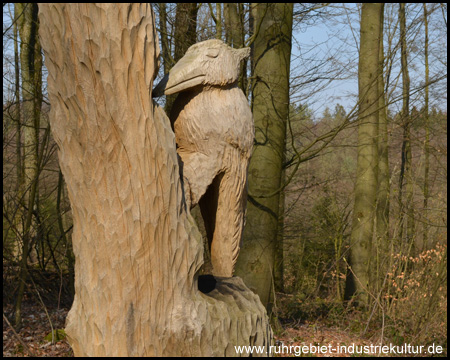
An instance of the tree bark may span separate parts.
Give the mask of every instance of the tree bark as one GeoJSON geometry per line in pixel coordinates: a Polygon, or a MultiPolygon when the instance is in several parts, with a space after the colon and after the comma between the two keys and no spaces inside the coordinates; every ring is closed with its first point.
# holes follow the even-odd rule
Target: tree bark
{"type": "Polygon", "coordinates": [[[277,230],[279,225],[280,191],[285,144],[286,125],[289,109],[289,83],[291,44],[293,13],[293,4],[279,3],[261,4],[252,4],[255,9],[255,24],[262,23],[253,43],[253,63],[252,108],[255,124],[255,142],[249,168],[249,197],[247,212],[247,223],[244,232],[244,239],[236,269],[236,274],[242,277],[247,285],[259,295],[263,304],[268,307],[273,289],[274,258],[277,246],[282,246],[277,243],[277,230]]]}
{"type": "Polygon", "coordinates": [[[175,62],[176,62],[182,58],[190,46],[196,43],[196,34],[197,16],[198,8],[197,3],[178,3],[176,10],[174,42],[175,42],[174,58],[175,62]]]}
{"type": "MultiPolygon", "coordinates": [[[[21,243],[21,239],[20,235],[23,230],[23,220],[25,216],[25,208],[23,196],[24,194],[24,170],[23,161],[22,126],[21,103],[20,89],[21,85],[20,80],[19,51],[18,20],[18,9],[14,6],[14,22],[13,26],[14,50],[15,85],[15,99],[16,103],[15,110],[16,132],[15,136],[16,144],[16,178],[17,209],[15,213],[15,226],[17,230],[16,242],[13,245],[12,254],[20,254],[21,243]]],[[[4,240],[3,245],[3,250],[5,250],[6,243],[4,240]]],[[[8,237],[4,235],[4,239],[7,239],[8,237]]]]}
{"type": "MultiPolygon", "coordinates": [[[[22,129],[21,119],[20,82],[19,53],[19,49],[18,44],[19,44],[18,29],[18,18],[19,16],[18,11],[19,9],[15,7],[14,14],[13,34],[14,40],[14,57],[15,79],[15,99],[17,103],[16,108],[16,145],[16,158],[17,170],[16,174],[17,178],[16,185],[16,189],[19,199],[21,199],[23,191],[24,171],[23,163],[22,146],[22,135],[21,137],[22,129]]],[[[20,204],[23,201],[19,201],[20,204]]],[[[20,214],[20,210],[18,213],[20,214]]]]}
{"type": "Polygon", "coordinates": [[[410,131],[411,123],[409,108],[409,102],[410,82],[408,66],[408,59],[406,37],[406,24],[405,3],[399,3],[399,10],[400,35],[401,55],[401,67],[403,84],[402,85],[402,93],[403,101],[401,115],[403,130],[402,152],[399,185],[399,203],[400,213],[399,230],[402,252],[407,255],[415,252],[414,235],[415,221],[414,223],[413,195],[412,168],[411,137],[410,131]],[[404,191],[406,196],[406,200],[402,199],[404,191]]]}
{"type": "Polygon", "coordinates": [[[166,3],[159,3],[159,16],[161,36],[162,58],[163,65],[164,71],[164,75],[167,74],[173,65],[173,60],[170,51],[170,47],[168,38],[167,27],[167,16],[166,3]]]}
{"type": "Polygon", "coordinates": [[[216,39],[222,39],[222,4],[220,3],[216,3],[216,20],[217,18],[216,25],[216,39]]]}
{"type": "Polygon", "coordinates": [[[424,151],[425,155],[424,166],[424,178],[423,193],[424,197],[423,204],[423,232],[422,251],[425,251],[428,247],[428,239],[429,225],[428,214],[429,186],[430,153],[430,134],[429,111],[429,66],[428,49],[429,45],[428,32],[428,15],[426,3],[423,4],[424,12],[425,42],[424,48],[425,64],[425,99],[424,110],[425,132],[425,136],[424,151]]]}
{"type": "Polygon", "coordinates": [[[347,299],[354,295],[359,305],[363,306],[368,304],[369,297],[368,293],[371,283],[370,275],[372,250],[372,240],[374,224],[377,189],[378,150],[377,145],[379,107],[378,81],[379,73],[379,54],[381,15],[383,4],[379,3],[365,3],[362,5],[361,20],[359,66],[358,72],[359,90],[359,108],[357,174],[355,189],[355,202],[354,206],[351,239],[350,260],[351,272],[347,278],[346,295],[347,299]]]}
{"type": "Polygon", "coordinates": [[[37,4],[29,3],[15,3],[16,20],[18,24],[19,34],[21,39],[20,52],[21,75],[22,81],[22,99],[23,109],[21,113],[24,124],[23,132],[24,136],[23,170],[23,188],[21,192],[24,198],[25,207],[24,214],[24,223],[22,239],[22,256],[20,264],[19,284],[15,307],[15,326],[19,327],[21,323],[21,304],[25,288],[26,280],[28,276],[27,263],[31,247],[33,226],[32,225],[33,213],[36,209],[38,187],[39,165],[38,159],[39,149],[39,137],[40,109],[42,101],[42,62],[41,49],[38,34],[38,11],[37,4]]]}
{"type": "Polygon", "coordinates": [[[379,63],[378,86],[379,98],[378,102],[379,110],[378,135],[378,186],[377,197],[376,220],[376,258],[376,267],[374,270],[377,280],[377,285],[384,277],[387,266],[387,259],[390,253],[389,242],[389,226],[390,190],[389,179],[390,181],[388,150],[388,144],[387,109],[385,97],[384,70],[383,22],[384,16],[384,5],[381,11],[381,20],[379,42],[379,63]]]}
{"type": "MultiPolygon", "coordinates": [[[[243,17],[243,5],[240,3],[224,3],[225,13],[226,35],[226,40],[227,44],[233,47],[238,49],[244,47],[244,42],[243,17]]],[[[240,65],[241,69],[240,74],[238,85],[245,93],[246,91],[246,78],[247,58],[240,65]]]]}
{"type": "MultiPolygon", "coordinates": [[[[172,66],[182,58],[190,46],[196,43],[196,32],[198,8],[197,3],[178,3],[176,6],[175,26],[174,37],[174,53],[172,66]]],[[[174,102],[176,98],[176,95],[166,96],[166,103],[164,109],[166,114],[170,114],[174,102]]]]}
{"type": "Polygon", "coordinates": [[[194,221],[184,204],[174,137],[169,120],[161,108],[151,101],[151,91],[156,73],[159,50],[152,9],[148,4],[90,4],[40,4],[41,36],[48,71],[48,89],[51,106],[50,120],[54,137],[59,146],[59,161],[66,181],[73,214],[73,248],[75,256],[75,299],[67,319],[66,333],[76,356],[203,356],[236,355],[235,345],[270,345],[272,335],[265,310],[257,297],[236,277],[217,281],[216,287],[206,294],[199,291],[199,273],[203,260],[202,240],[194,221]]]}
{"type": "Polygon", "coordinates": [[[62,194],[64,191],[64,181],[63,176],[61,170],[59,170],[58,178],[57,195],[56,207],[57,215],[57,219],[60,235],[65,245],[66,254],[68,271],[69,275],[69,290],[71,295],[74,296],[75,292],[74,278],[75,280],[74,271],[74,261],[75,261],[73,253],[72,244],[68,239],[66,235],[66,231],[64,227],[63,218],[63,209],[61,209],[61,202],[62,194]]]}

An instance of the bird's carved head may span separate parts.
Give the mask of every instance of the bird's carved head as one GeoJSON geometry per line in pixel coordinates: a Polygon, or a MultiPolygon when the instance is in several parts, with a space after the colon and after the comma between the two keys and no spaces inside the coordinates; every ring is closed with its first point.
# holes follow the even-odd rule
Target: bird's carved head
{"type": "Polygon", "coordinates": [[[183,56],[153,90],[153,97],[178,93],[192,88],[199,85],[224,86],[235,83],[240,75],[240,62],[245,59],[250,55],[250,48],[234,49],[227,45],[221,40],[213,39],[215,40],[208,40],[192,45],[183,56]]]}

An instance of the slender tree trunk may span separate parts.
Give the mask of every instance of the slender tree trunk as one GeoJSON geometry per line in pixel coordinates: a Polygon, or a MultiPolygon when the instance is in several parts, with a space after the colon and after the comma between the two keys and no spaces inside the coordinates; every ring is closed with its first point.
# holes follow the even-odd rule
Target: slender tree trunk
{"type": "MultiPolygon", "coordinates": [[[[173,65],[182,58],[190,46],[196,43],[196,32],[198,8],[197,3],[177,3],[175,20],[174,45],[174,55],[173,57],[174,61],[173,65]]],[[[166,97],[165,113],[170,114],[174,102],[176,98],[176,95],[170,95],[166,97]]]]}
{"type": "Polygon", "coordinates": [[[225,43],[230,46],[232,46],[233,39],[232,38],[233,31],[231,23],[233,14],[231,14],[234,9],[234,3],[224,3],[224,15],[225,35],[225,43]]]}
{"type": "Polygon", "coordinates": [[[430,162],[429,158],[430,154],[430,149],[429,145],[430,141],[429,107],[429,70],[428,47],[428,16],[426,3],[423,4],[424,12],[425,40],[425,47],[424,51],[425,59],[425,103],[424,108],[425,130],[425,136],[424,151],[425,155],[424,174],[424,179],[423,192],[424,196],[423,209],[423,240],[422,249],[426,250],[428,246],[428,234],[429,230],[428,221],[428,211],[429,189],[429,167],[430,162]]]}
{"type": "Polygon", "coordinates": [[[257,296],[246,287],[240,278],[218,279],[205,294],[198,290],[205,284],[199,273],[203,260],[202,240],[194,221],[186,207],[180,175],[174,135],[168,117],[150,98],[156,73],[159,48],[153,13],[149,4],[40,4],[41,36],[48,71],[48,90],[51,107],[50,120],[54,138],[58,145],[60,166],[66,181],[73,214],[73,248],[75,256],[75,299],[67,318],[66,333],[76,356],[213,356],[236,355],[235,345],[269,346],[271,342],[271,331],[265,310],[257,296]]]}
{"type": "Polygon", "coordinates": [[[368,304],[371,278],[370,274],[372,251],[372,241],[375,213],[377,189],[378,163],[378,140],[379,96],[378,92],[379,62],[379,53],[381,17],[383,7],[383,3],[363,3],[361,14],[360,47],[358,76],[359,84],[359,109],[357,174],[355,188],[355,200],[352,224],[350,258],[351,273],[349,274],[346,289],[346,298],[355,296],[358,304],[364,306],[368,304]]]}
{"type": "MultiPolygon", "coordinates": [[[[238,49],[244,47],[244,43],[243,16],[243,4],[239,3],[224,3],[225,9],[225,13],[226,35],[227,43],[231,46],[238,49]]],[[[247,60],[244,60],[241,64],[240,78],[239,79],[238,85],[245,93],[246,89],[246,76],[247,60]]]]}
{"type": "Polygon", "coordinates": [[[21,323],[21,305],[26,281],[28,276],[27,263],[32,240],[32,214],[35,209],[37,200],[39,167],[38,159],[39,151],[39,136],[40,108],[42,100],[41,78],[42,74],[42,61],[40,44],[38,34],[38,9],[37,4],[29,3],[15,3],[15,12],[18,16],[17,21],[21,40],[20,51],[20,56],[22,87],[23,118],[24,148],[23,160],[24,172],[24,191],[29,195],[23,195],[27,206],[25,216],[22,240],[22,258],[20,264],[19,284],[15,307],[15,326],[19,327],[21,323]]]}
{"type": "Polygon", "coordinates": [[[216,39],[222,39],[222,10],[221,8],[222,4],[220,3],[216,3],[216,20],[217,18],[216,27],[216,39]]]}
{"type": "Polygon", "coordinates": [[[226,42],[229,46],[231,46],[235,48],[239,48],[243,47],[242,31],[239,10],[239,3],[224,3],[225,26],[226,42]]]}
{"type": "Polygon", "coordinates": [[[164,69],[164,75],[166,75],[169,71],[173,65],[173,59],[172,59],[170,47],[168,39],[167,26],[167,18],[166,3],[159,3],[159,17],[161,33],[161,37],[162,57],[164,69]]]}
{"type": "MultiPolygon", "coordinates": [[[[276,247],[274,257],[274,271],[273,275],[274,287],[274,291],[283,292],[284,290],[284,234],[284,222],[285,200],[285,193],[283,190],[280,194],[279,205],[280,203],[278,222],[276,247]]],[[[285,168],[283,168],[282,173],[281,179],[281,183],[284,183],[286,179],[285,172],[285,168]]]]}
{"type": "Polygon", "coordinates": [[[255,13],[255,23],[263,22],[253,44],[253,63],[252,108],[255,124],[255,144],[249,167],[249,191],[246,226],[240,256],[237,263],[236,273],[243,278],[247,285],[259,295],[263,304],[268,307],[273,290],[274,264],[276,248],[281,245],[277,243],[277,230],[279,225],[280,191],[285,145],[286,125],[289,109],[289,85],[291,42],[293,14],[293,4],[281,3],[262,3],[253,5],[255,13]]]}
{"type": "Polygon", "coordinates": [[[63,211],[61,208],[61,202],[62,194],[64,190],[64,182],[63,175],[60,169],[58,177],[57,200],[56,206],[58,226],[60,231],[61,236],[66,247],[66,257],[68,262],[69,284],[69,290],[71,295],[74,296],[75,294],[74,277],[74,263],[75,261],[71,242],[68,239],[66,235],[66,231],[64,227],[63,218],[63,211]]]}
{"type": "Polygon", "coordinates": [[[400,231],[400,239],[402,242],[402,252],[406,254],[414,253],[414,222],[413,195],[412,159],[411,148],[411,137],[410,132],[411,120],[409,110],[409,103],[410,81],[408,67],[408,61],[406,37],[406,26],[405,3],[399,3],[399,10],[400,35],[401,55],[401,66],[403,83],[402,88],[403,105],[401,115],[403,130],[402,153],[400,175],[399,185],[400,231]],[[406,200],[402,199],[404,191],[406,196],[406,200]]]}
{"type": "MultiPolygon", "coordinates": [[[[22,203],[21,198],[22,200],[23,188],[24,172],[22,150],[22,138],[21,113],[20,80],[19,55],[19,51],[18,46],[19,42],[18,31],[18,13],[15,6],[14,17],[13,31],[14,43],[14,53],[15,75],[15,98],[17,103],[16,108],[16,157],[17,171],[16,192],[20,201],[18,202],[22,203]]],[[[22,213],[19,210],[18,213],[22,213]]]]}
{"type": "MultiPolygon", "coordinates": [[[[17,178],[16,182],[17,208],[15,219],[16,234],[23,234],[23,220],[25,216],[24,191],[24,176],[23,155],[22,132],[21,100],[20,91],[20,78],[19,55],[18,17],[18,13],[15,6],[14,15],[13,33],[14,41],[14,55],[15,77],[15,99],[17,103],[15,107],[16,127],[16,174],[17,178]]],[[[21,237],[17,236],[14,245],[13,254],[20,254],[20,250],[22,241],[21,237]]],[[[5,247],[5,241],[3,245],[5,247]]]]}
{"type": "Polygon", "coordinates": [[[182,58],[190,46],[196,43],[196,34],[197,18],[198,8],[197,3],[178,3],[176,11],[174,42],[175,41],[174,57],[175,63],[182,58]]]}
{"type": "MultiPolygon", "coordinates": [[[[239,23],[239,27],[241,40],[240,41],[241,46],[242,48],[245,44],[245,28],[244,24],[245,20],[245,15],[244,4],[240,3],[238,3],[239,23]]],[[[248,85],[247,76],[247,69],[248,59],[243,59],[245,60],[241,63],[240,80],[239,78],[238,86],[243,90],[244,94],[248,95],[247,94],[247,83],[248,85]]]]}
{"type": "Polygon", "coordinates": [[[380,34],[379,39],[380,43],[379,48],[379,66],[380,66],[378,78],[379,103],[378,143],[378,184],[377,201],[376,224],[376,253],[377,259],[375,272],[378,285],[380,279],[384,278],[387,263],[390,252],[389,243],[389,226],[390,188],[389,184],[390,176],[389,170],[388,147],[387,107],[385,99],[384,69],[383,30],[384,6],[383,8],[381,18],[380,34]]]}

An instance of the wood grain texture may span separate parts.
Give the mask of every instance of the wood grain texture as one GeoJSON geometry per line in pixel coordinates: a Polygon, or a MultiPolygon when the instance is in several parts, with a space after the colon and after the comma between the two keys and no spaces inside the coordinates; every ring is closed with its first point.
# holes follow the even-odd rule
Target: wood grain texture
{"type": "Polygon", "coordinates": [[[206,295],[197,290],[198,273],[203,261],[202,241],[194,220],[185,207],[176,151],[175,138],[169,120],[162,109],[152,103],[150,93],[158,65],[159,49],[152,10],[149,4],[39,4],[40,34],[48,73],[48,92],[51,105],[50,121],[53,135],[59,147],[59,160],[67,185],[73,214],[74,228],[72,239],[75,258],[75,300],[68,316],[66,331],[75,356],[202,356],[235,355],[234,345],[270,345],[272,335],[265,310],[256,296],[237,278],[219,281],[215,289],[206,295]]]}

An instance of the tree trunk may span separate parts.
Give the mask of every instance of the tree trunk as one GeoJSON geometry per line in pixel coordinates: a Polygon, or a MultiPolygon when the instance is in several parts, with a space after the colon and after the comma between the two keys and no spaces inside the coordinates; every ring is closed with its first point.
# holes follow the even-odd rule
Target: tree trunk
{"type": "Polygon", "coordinates": [[[15,3],[15,11],[21,40],[20,55],[22,86],[22,96],[23,112],[21,113],[24,124],[24,145],[23,162],[24,172],[23,187],[24,201],[26,208],[24,212],[24,223],[22,239],[22,257],[20,264],[19,284],[15,307],[15,326],[19,327],[21,323],[21,304],[28,275],[27,262],[31,247],[33,226],[32,227],[33,211],[39,211],[35,209],[37,200],[39,167],[38,159],[39,149],[39,136],[40,108],[42,101],[42,62],[41,49],[38,34],[38,11],[37,4],[29,3],[15,3]]]}
{"type": "MultiPolygon", "coordinates": [[[[224,6],[225,10],[225,14],[226,34],[227,44],[233,47],[238,49],[244,47],[244,34],[242,18],[243,18],[243,5],[239,3],[225,3],[224,6]]],[[[241,66],[240,75],[238,85],[246,94],[246,78],[247,58],[239,65],[241,66]]]]}
{"type": "Polygon", "coordinates": [[[376,220],[376,258],[376,267],[374,270],[377,280],[377,285],[384,278],[388,257],[390,253],[389,245],[389,206],[390,188],[389,184],[390,176],[389,170],[388,147],[387,107],[386,107],[384,83],[384,62],[383,31],[384,5],[381,16],[381,21],[379,41],[379,67],[378,84],[379,98],[378,102],[379,110],[378,135],[378,188],[377,197],[376,220]]]}
{"type": "MultiPolygon", "coordinates": [[[[22,203],[21,197],[23,192],[24,170],[23,164],[22,145],[22,135],[21,137],[22,129],[21,119],[20,82],[19,53],[18,45],[19,41],[18,34],[18,10],[15,6],[14,15],[13,33],[14,41],[14,57],[15,79],[15,99],[17,103],[16,108],[16,154],[16,158],[17,170],[16,174],[17,178],[16,183],[16,191],[19,199],[19,203],[22,203]]],[[[18,218],[22,218],[19,215],[18,218]]],[[[18,212],[20,215],[21,211],[18,212]]]]}
{"type": "MultiPolygon", "coordinates": [[[[16,7],[15,6],[14,15],[13,33],[14,43],[14,57],[15,79],[15,98],[16,104],[15,109],[16,133],[15,137],[16,143],[16,190],[17,202],[15,215],[16,239],[14,244],[12,253],[15,255],[20,254],[22,240],[20,234],[23,234],[23,220],[25,216],[24,185],[23,147],[22,140],[22,125],[21,104],[20,89],[21,85],[20,80],[19,51],[18,20],[19,15],[16,7]]],[[[6,242],[5,240],[3,243],[3,248],[5,251],[6,242]]],[[[9,237],[4,235],[4,240],[9,237]]]]}
{"type": "Polygon", "coordinates": [[[164,75],[167,74],[173,65],[173,59],[171,55],[169,42],[168,38],[167,27],[167,16],[166,3],[159,3],[159,16],[161,36],[162,58],[163,65],[164,69],[164,75]]]}
{"type": "Polygon", "coordinates": [[[379,40],[383,3],[363,3],[361,15],[360,46],[358,77],[359,83],[359,108],[357,174],[355,189],[355,199],[351,237],[350,261],[351,271],[347,279],[346,298],[355,296],[358,303],[363,306],[368,304],[368,293],[370,285],[370,274],[372,250],[372,240],[374,223],[377,188],[378,149],[377,144],[379,108],[378,80],[379,74],[379,40]]]}
{"type": "Polygon", "coordinates": [[[255,124],[255,140],[253,153],[249,168],[249,191],[246,226],[240,256],[237,263],[236,274],[242,277],[247,285],[259,295],[263,304],[268,306],[273,288],[273,270],[276,248],[282,245],[277,243],[277,230],[279,223],[280,191],[285,144],[286,125],[289,109],[289,85],[291,42],[293,14],[293,4],[280,3],[252,4],[255,9],[255,24],[262,22],[253,45],[253,65],[252,108],[255,124]]]}
{"type": "Polygon", "coordinates": [[[216,39],[222,39],[222,4],[220,3],[216,3],[216,39]]]}
{"type": "Polygon", "coordinates": [[[74,271],[74,261],[75,261],[73,253],[72,244],[68,239],[66,235],[66,231],[64,227],[63,218],[63,211],[61,208],[61,200],[62,194],[64,190],[64,181],[62,173],[60,169],[58,176],[57,199],[56,206],[58,227],[61,235],[60,235],[65,245],[66,252],[67,264],[69,276],[69,290],[72,297],[75,295],[75,291],[74,278],[75,280],[74,271]]]}
{"type": "Polygon", "coordinates": [[[400,239],[402,246],[402,252],[407,255],[415,252],[414,239],[414,222],[413,195],[412,168],[411,137],[410,133],[411,121],[409,110],[409,103],[410,81],[408,67],[408,62],[406,36],[406,24],[405,3],[399,3],[399,10],[400,35],[401,55],[401,67],[403,84],[402,85],[402,91],[403,103],[401,115],[403,130],[402,153],[399,186],[399,201],[400,215],[399,228],[400,239]],[[403,194],[404,190],[406,194],[406,201],[403,200],[403,194]]]}
{"type": "Polygon", "coordinates": [[[54,137],[59,146],[59,161],[66,181],[73,214],[73,248],[75,256],[75,299],[67,319],[66,333],[76,356],[201,356],[236,355],[235,345],[271,345],[271,331],[265,310],[257,296],[247,289],[240,278],[221,279],[205,293],[199,291],[205,284],[198,274],[203,262],[203,247],[201,237],[184,201],[174,137],[169,120],[161,108],[151,101],[151,91],[156,73],[159,48],[151,7],[147,4],[40,4],[41,36],[48,71],[48,89],[51,106],[50,120],[54,137]]]}
{"type": "MultiPolygon", "coordinates": [[[[173,57],[174,61],[173,65],[182,58],[190,46],[196,43],[196,34],[197,16],[198,8],[197,3],[177,3],[176,8],[174,40],[174,55],[173,57]]],[[[166,114],[170,114],[174,102],[176,98],[176,95],[166,96],[166,103],[164,109],[166,114]]]]}
{"type": "Polygon", "coordinates": [[[175,43],[174,57],[175,63],[182,58],[190,46],[196,43],[196,32],[197,16],[198,8],[197,3],[178,3],[176,8],[175,31],[174,39],[175,43]]]}
{"type": "MultiPolygon", "coordinates": [[[[274,257],[274,269],[273,274],[274,290],[278,292],[284,292],[284,244],[283,240],[285,235],[284,229],[284,225],[285,199],[285,193],[283,190],[280,194],[279,205],[280,206],[279,210],[277,234],[276,247],[274,257]]],[[[286,179],[286,170],[287,169],[283,168],[281,178],[281,183],[285,183],[286,179]]]]}
{"type": "Polygon", "coordinates": [[[423,213],[423,237],[422,250],[425,251],[428,247],[428,236],[429,228],[428,211],[429,189],[430,147],[430,135],[429,112],[429,77],[428,40],[428,16],[426,3],[423,4],[424,12],[425,40],[425,47],[424,51],[425,61],[425,102],[424,109],[425,131],[425,136],[424,151],[425,155],[424,168],[424,179],[423,192],[424,196],[423,205],[424,206],[423,213]]]}

